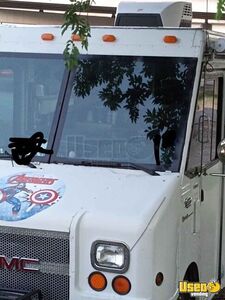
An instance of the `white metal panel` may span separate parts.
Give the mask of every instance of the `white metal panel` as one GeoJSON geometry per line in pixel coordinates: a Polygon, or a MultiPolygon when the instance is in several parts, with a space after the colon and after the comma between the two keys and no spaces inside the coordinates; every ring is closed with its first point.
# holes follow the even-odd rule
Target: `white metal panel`
{"type": "MultiPolygon", "coordinates": [[[[135,170],[116,169],[78,166],[49,164],[41,164],[39,168],[31,170],[29,167],[13,167],[10,161],[0,161],[0,179],[10,176],[21,174],[28,174],[25,176],[30,176],[37,177],[41,174],[51,175],[65,184],[65,191],[61,199],[50,207],[26,219],[17,221],[0,221],[0,225],[61,231],[69,231],[70,225],[74,216],[82,210],[87,213],[91,214],[90,220],[90,224],[94,224],[95,219],[96,228],[93,227],[94,232],[101,232],[106,236],[118,239],[118,234],[126,236],[127,242],[130,245],[134,244],[148,224],[155,212],[164,200],[167,198],[177,181],[177,174],[164,175],[160,176],[152,176],[141,171],[135,170]],[[121,226],[123,222],[127,227],[121,226]]],[[[27,184],[27,189],[32,189],[32,185],[27,184]]]]}
{"type": "MultiPolygon", "coordinates": [[[[141,14],[148,15],[152,14],[161,16],[163,26],[166,27],[174,26],[176,27],[180,27],[181,20],[186,18],[183,14],[184,9],[185,5],[189,4],[191,7],[191,4],[186,2],[146,2],[148,1],[142,2],[137,2],[123,1],[118,4],[117,14],[128,14],[126,15],[133,14],[141,14]]],[[[187,19],[191,21],[191,16],[187,19]]]]}
{"type": "MultiPolygon", "coordinates": [[[[88,54],[109,55],[133,55],[142,56],[189,57],[198,57],[200,54],[202,46],[205,42],[206,34],[200,29],[175,29],[135,28],[113,27],[103,27],[99,28],[95,27],[91,29],[91,37],[89,40],[88,54]],[[167,35],[175,35],[177,38],[177,43],[171,44],[166,44],[162,39],[167,35]],[[112,34],[116,36],[116,41],[112,43],[108,42],[103,42],[102,37],[106,34],[112,34]]],[[[0,52],[53,53],[63,53],[67,41],[71,35],[69,31],[64,35],[62,36],[60,27],[38,27],[34,27],[2,26],[0,28],[0,52]],[[47,32],[54,34],[55,38],[53,41],[44,41],[41,39],[41,35],[47,32]]],[[[80,48],[80,42],[76,42],[76,44],[82,53],[88,53],[80,48]]]]}
{"type": "MultiPolygon", "coordinates": [[[[148,225],[139,237],[134,245],[128,244],[131,255],[131,262],[128,270],[125,275],[131,282],[133,290],[125,297],[130,300],[139,299],[152,299],[163,300],[168,299],[173,295],[176,288],[175,280],[176,274],[173,270],[176,263],[177,240],[178,212],[181,206],[178,198],[179,190],[179,178],[173,177],[173,182],[166,192],[164,202],[158,201],[158,208],[150,218],[148,225]],[[156,275],[159,271],[163,272],[165,279],[164,283],[160,288],[155,285],[154,281],[156,275]]],[[[128,213],[124,213],[123,217],[119,214],[113,213],[114,209],[112,207],[112,215],[104,215],[100,209],[99,214],[88,212],[84,214],[81,213],[79,218],[75,217],[71,230],[73,253],[75,261],[72,266],[71,279],[70,283],[71,289],[71,299],[93,299],[97,298],[88,286],[86,279],[93,270],[93,268],[90,263],[85,264],[82,262],[88,262],[90,255],[90,249],[93,242],[97,239],[108,241],[127,242],[129,236],[136,235],[138,226],[137,219],[144,220],[148,213],[144,207],[146,202],[151,202],[154,197],[155,192],[152,184],[151,187],[152,192],[144,201],[142,197],[139,197],[139,206],[143,208],[143,212],[136,211],[136,216],[130,217],[130,200],[131,194],[125,199],[127,207],[128,213]],[[79,274],[74,271],[79,268],[79,274]],[[82,248],[82,251],[77,250],[82,248]]],[[[102,299],[118,299],[112,289],[110,285],[116,274],[105,272],[109,284],[102,293],[102,299]]],[[[110,205],[119,208],[116,201],[110,205]]],[[[140,189],[136,186],[141,194],[140,189]]]]}

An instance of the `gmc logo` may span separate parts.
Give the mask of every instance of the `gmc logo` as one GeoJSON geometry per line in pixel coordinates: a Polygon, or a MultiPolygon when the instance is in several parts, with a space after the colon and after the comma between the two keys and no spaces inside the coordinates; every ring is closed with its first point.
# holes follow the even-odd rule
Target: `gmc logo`
{"type": "Polygon", "coordinates": [[[5,256],[1,256],[0,254],[0,269],[14,270],[19,271],[31,272],[35,272],[39,271],[39,267],[38,267],[40,262],[39,259],[22,258],[16,257],[9,258],[5,256]]]}

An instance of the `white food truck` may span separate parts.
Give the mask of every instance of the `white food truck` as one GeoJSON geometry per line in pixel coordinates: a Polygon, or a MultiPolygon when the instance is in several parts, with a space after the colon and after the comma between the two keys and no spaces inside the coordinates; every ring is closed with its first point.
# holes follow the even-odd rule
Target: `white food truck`
{"type": "Polygon", "coordinates": [[[179,283],[207,283],[219,280],[225,286],[224,268],[225,264],[225,218],[223,170],[224,152],[224,117],[225,36],[200,29],[182,27],[190,24],[191,12],[189,3],[180,2],[175,4],[167,3],[141,3],[131,4],[129,14],[121,3],[115,27],[92,27],[88,51],[81,49],[79,36],[72,36],[80,50],[79,63],[73,71],[65,70],[62,52],[71,35],[69,31],[62,37],[60,27],[42,27],[0,26],[0,299],[95,300],[123,299],[128,300],[158,300],[197,299],[193,292],[202,292],[210,300],[215,293],[215,289],[203,290],[197,287],[179,290],[179,283]],[[220,143],[219,154],[216,149],[220,143]]]}

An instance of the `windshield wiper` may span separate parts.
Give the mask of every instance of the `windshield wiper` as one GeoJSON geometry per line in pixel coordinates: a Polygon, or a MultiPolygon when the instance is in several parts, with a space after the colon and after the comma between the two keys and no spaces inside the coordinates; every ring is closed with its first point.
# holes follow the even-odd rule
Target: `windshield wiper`
{"type": "Polygon", "coordinates": [[[160,176],[156,171],[143,166],[143,165],[138,164],[129,162],[125,162],[127,163],[119,163],[119,164],[121,168],[125,167],[128,168],[132,168],[136,170],[140,170],[145,172],[149,174],[149,175],[156,176],[160,176]]]}
{"type": "Polygon", "coordinates": [[[120,162],[102,161],[90,161],[80,160],[76,162],[73,162],[74,165],[93,166],[107,167],[120,168],[127,168],[127,169],[131,168],[136,170],[140,170],[145,172],[153,176],[160,176],[156,171],[148,168],[140,164],[138,164],[130,162],[120,162]]]}

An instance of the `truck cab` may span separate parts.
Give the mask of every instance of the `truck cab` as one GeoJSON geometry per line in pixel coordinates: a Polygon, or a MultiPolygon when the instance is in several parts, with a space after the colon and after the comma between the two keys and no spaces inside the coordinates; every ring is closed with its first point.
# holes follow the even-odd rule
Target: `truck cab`
{"type": "MultiPolygon", "coordinates": [[[[179,281],[200,282],[220,281],[223,287],[224,246],[223,227],[224,202],[223,165],[219,160],[216,149],[224,134],[224,80],[225,68],[223,52],[223,36],[200,29],[169,27],[140,27],[136,26],[92,27],[87,51],[82,49],[80,41],[75,42],[80,52],[78,65],[70,71],[65,68],[62,54],[70,32],[62,36],[60,27],[25,27],[0,25],[0,250],[0,296],[28,299],[33,294],[37,299],[58,300],[107,300],[111,299],[144,300],[193,299],[189,290],[179,292],[179,281]],[[30,154],[34,158],[27,163],[30,154]]],[[[209,300],[215,293],[207,289],[209,300]]]]}

